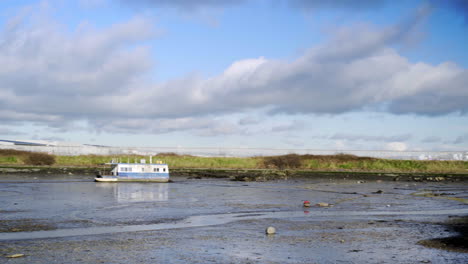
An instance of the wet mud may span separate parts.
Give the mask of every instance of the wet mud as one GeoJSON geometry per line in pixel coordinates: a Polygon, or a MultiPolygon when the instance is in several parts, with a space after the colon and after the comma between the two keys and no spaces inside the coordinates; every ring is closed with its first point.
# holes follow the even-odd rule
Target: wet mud
{"type": "Polygon", "coordinates": [[[171,184],[147,183],[96,183],[77,176],[43,176],[26,178],[7,174],[0,182],[0,263],[466,263],[468,259],[466,248],[466,220],[468,216],[468,206],[464,201],[468,196],[468,185],[462,182],[401,182],[370,180],[299,179],[263,182],[239,182],[226,179],[190,179],[175,176],[171,184]],[[270,226],[276,229],[276,234],[266,235],[265,229],[270,226]],[[303,207],[304,200],[310,201],[311,207],[303,207]],[[19,257],[9,258],[16,254],[24,254],[19,257]]]}
{"type": "Polygon", "coordinates": [[[457,252],[468,253],[468,216],[456,218],[440,224],[446,227],[446,228],[454,233],[454,235],[447,237],[437,238],[419,241],[418,244],[428,247],[445,250],[453,251],[457,252]]]}

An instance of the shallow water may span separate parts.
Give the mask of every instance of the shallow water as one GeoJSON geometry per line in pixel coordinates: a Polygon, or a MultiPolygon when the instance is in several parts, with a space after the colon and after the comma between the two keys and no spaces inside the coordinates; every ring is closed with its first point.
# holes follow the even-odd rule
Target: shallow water
{"type": "Polygon", "coordinates": [[[294,211],[278,212],[252,213],[222,214],[191,216],[184,220],[173,223],[148,224],[144,225],[109,226],[99,227],[79,228],[63,229],[48,231],[20,232],[0,234],[0,241],[7,240],[39,239],[48,238],[54,238],[74,236],[96,235],[127,232],[147,231],[199,227],[215,225],[220,225],[239,220],[240,216],[244,220],[272,218],[291,218],[306,217],[310,221],[323,221],[322,217],[335,218],[358,219],[363,217],[367,220],[369,216],[433,216],[461,214],[468,214],[468,208],[460,209],[413,211],[321,211],[310,213],[310,211],[294,211]]]}

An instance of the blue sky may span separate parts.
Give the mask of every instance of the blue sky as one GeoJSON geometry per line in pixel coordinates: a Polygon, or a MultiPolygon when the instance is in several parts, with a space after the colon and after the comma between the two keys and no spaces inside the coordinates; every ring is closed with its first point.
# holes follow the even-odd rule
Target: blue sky
{"type": "Polygon", "coordinates": [[[230,147],[359,150],[468,150],[468,2],[461,0],[448,1],[430,0],[413,1],[359,0],[355,1],[271,0],[173,0],[77,0],[19,1],[8,0],[0,2],[0,126],[0,139],[40,139],[120,146],[185,147],[230,147]]]}

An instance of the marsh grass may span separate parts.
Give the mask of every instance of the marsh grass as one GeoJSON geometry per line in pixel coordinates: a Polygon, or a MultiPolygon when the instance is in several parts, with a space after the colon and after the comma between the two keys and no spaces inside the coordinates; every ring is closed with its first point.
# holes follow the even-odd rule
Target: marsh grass
{"type": "MultiPolygon", "coordinates": [[[[256,157],[203,157],[187,155],[179,155],[175,153],[160,153],[153,157],[153,162],[159,160],[169,164],[170,168],[215,168],[219,169],[223,168],[230,169],[293,169],[323,171],[351,171],[374,172],[418,172],[451,173],[468,173],[468,161],[430,161],[380,159],[368,157],[361,157],[347,154],[327,155],[303,155],[291,154],[278,156],[256,157]]],[[[149,162],[149,156],[129,155],[114,155],[110,156],[96,155],[81,155],[77,156],[55,156],[55,166],[71,166],[94,167],[109,162],[113,159],[122,162],[128,161],[132,163],[141,159],[145,159],[149,162]]],[[[30,152],[11,150],[4,150],[0,149],[0,164],[9,165],[23,165],[30,152]]]]}
{"type": "Polygon", "coordinates": [[[55,162],[55,156],[46,153],[22,151],[10,149],[0,149],[0,164],[13,164],[18,165],[16,164],[33,165],[53,165],[55,162]]]}

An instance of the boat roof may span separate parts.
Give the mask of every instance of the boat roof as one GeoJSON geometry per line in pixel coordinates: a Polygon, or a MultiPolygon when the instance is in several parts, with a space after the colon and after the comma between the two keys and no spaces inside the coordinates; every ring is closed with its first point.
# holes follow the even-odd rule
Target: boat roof
{"type": "Polygon", "coordinates": [[[169,164],[163,163],[106,163],[104,164],[111,165],[167,165],[169,164]]]}

